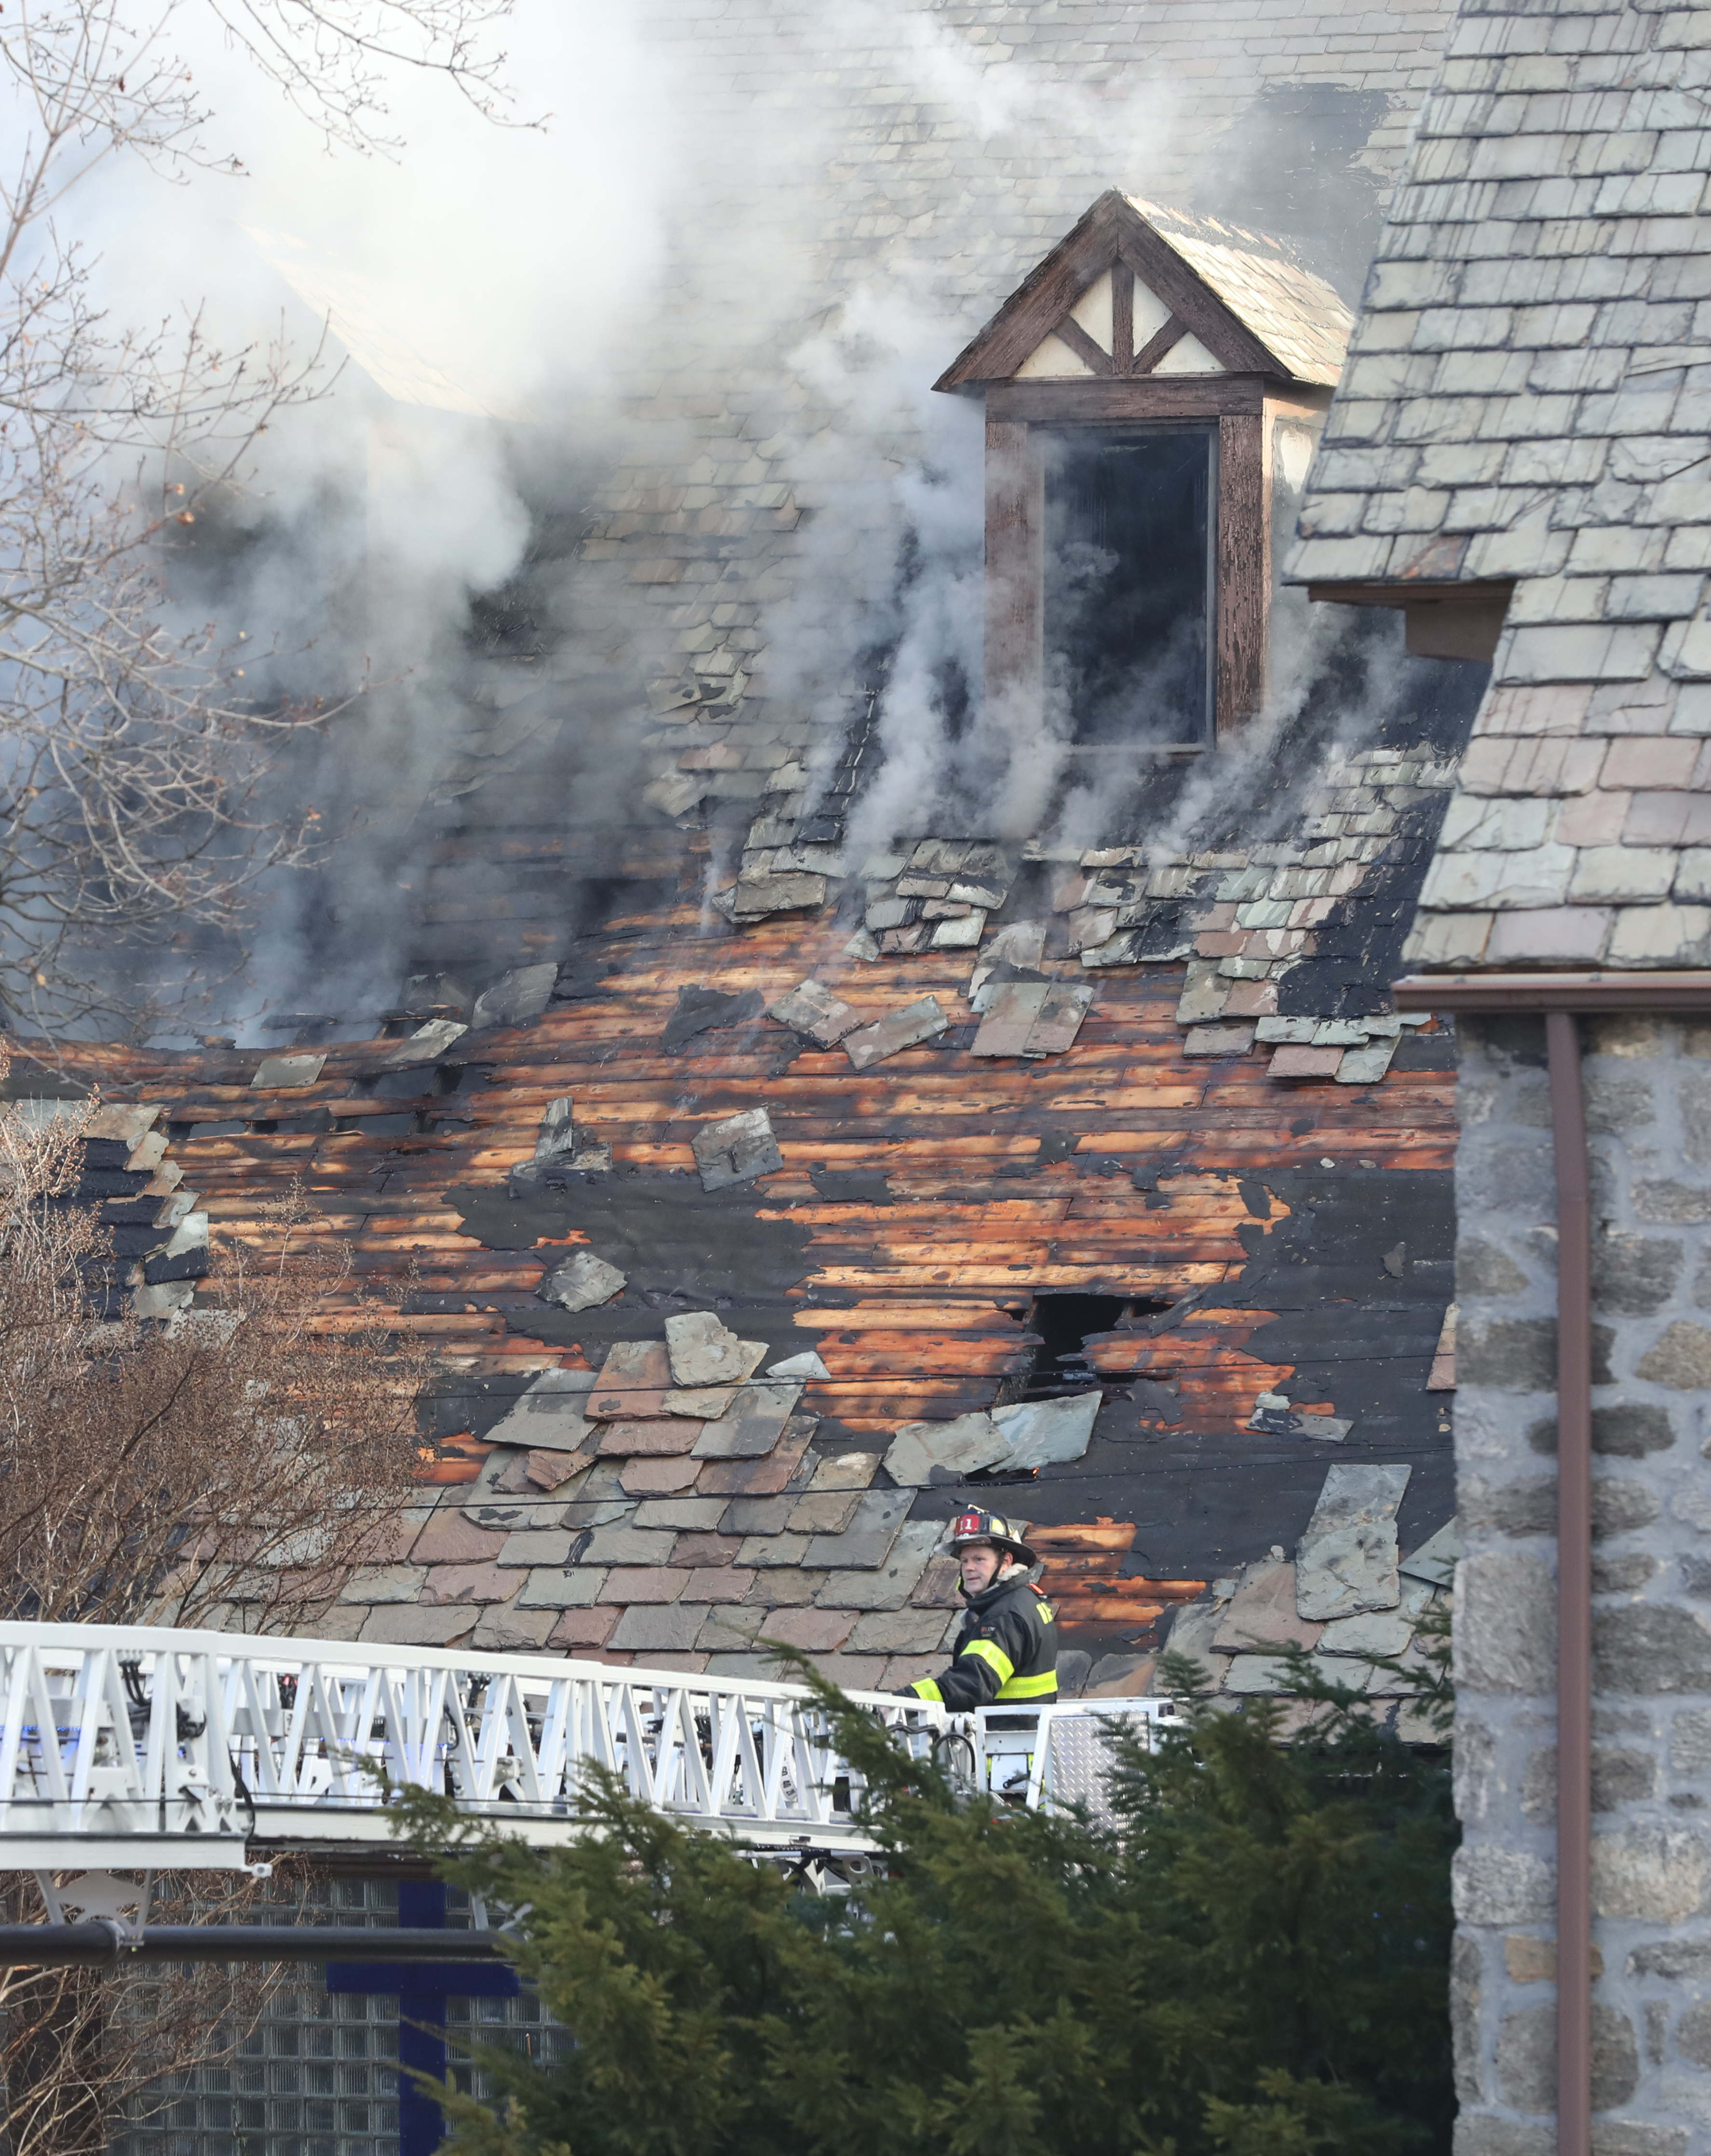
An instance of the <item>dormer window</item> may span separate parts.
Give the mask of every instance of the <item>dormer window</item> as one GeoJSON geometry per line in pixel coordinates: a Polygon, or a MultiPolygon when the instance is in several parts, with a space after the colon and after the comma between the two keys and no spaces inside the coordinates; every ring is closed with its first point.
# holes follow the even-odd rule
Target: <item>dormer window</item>
{"type": "Polygon", "coordinates": [[[1077,754],[1089,758],[1193,753],[1236,730],[1264,701],[1271,594],[1274,482],[1297,484],[1338,376],[1351,319],[1333,290],[1265,237],[1112,194],[1104,195],[1023,285],[935,386],[984,397],[987,424],[985,690],[1069,734],[1077,754]]]}
{"type": "Polygon", "coordinates": [[[1203,425],[1150,429],[1075,428],[1038,430],[1044,517],[1041,638],[1046,690],[1061,699],[1082,748],[1120,750],[1142,739],[1174,747],[1203,743],[1210,736],[1215,691],[1214,675],[1215,567],[1212,552],[1216,429],[1203,425]]]}

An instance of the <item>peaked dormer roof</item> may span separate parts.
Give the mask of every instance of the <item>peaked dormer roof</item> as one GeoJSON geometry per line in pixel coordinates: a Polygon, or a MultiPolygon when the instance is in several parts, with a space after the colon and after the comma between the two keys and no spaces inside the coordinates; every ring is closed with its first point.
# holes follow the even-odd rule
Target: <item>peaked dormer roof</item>
{"type": "Polygon", "coordinates": [[[1064,240],[1040,264],[934,386],[948,391],[1017,378],[1254,372],[1328,387],[1337,382],[1353,318],[1332,287],[1294,261],[1280,243],[1261,234],[1153,204],[1112,190],[1100,197],[1064,240]]]}

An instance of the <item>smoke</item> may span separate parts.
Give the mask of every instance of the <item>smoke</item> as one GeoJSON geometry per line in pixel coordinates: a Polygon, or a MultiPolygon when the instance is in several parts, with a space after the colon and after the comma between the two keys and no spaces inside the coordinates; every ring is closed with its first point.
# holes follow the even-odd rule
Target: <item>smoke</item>
{"type": "MultiPolygon", "coordinates": [[[[330,835],[326,873],[271,894],[231,1017],[256,1034],[265,1010],[377,1009],[438,932],[423,908],[434,841],[460,801],[557,737],[568,745],[545,812],[635,820],[649,685],[690,673],[713,696],[721,676],[815,721],[811,768],[835,756],[838,700],[885,671],[876,721],[884,760],[851,824],[848,857],[905,830],[1034,831],[1065,773],[1064,721],[981,697],[983,449],[978,405],[929,386],[979,323],[1106,186],[1188,201],[1212,162],[1208,131],[1170,72],[1059,50],[1051,65],[945,21],[930,0],[871,0],[721,27],[676,0],[643,13],[583,0],[522,0],[511,38],[515,124],[491,125],[442,81],[400,72],[390,83],[395,159],[334,147],[215,37],[189,55],[216,117],[210,139],[242,156],[245,177],[198,172],[178,186],[126,164],[85,189],[76,209],[116,316],[146,318],[200,305],[233,349],[285,330],[342,364],[319,398],[275,428],[178,598],[250,639],[256,692],[357,699],[280,777],[281,795],[314,802],[330,835]],[[671,528],[712,535],[677,586],[638,585],[608,531],[655,515],[671,528]],[[480,595],[527,589],[527,666],[471,644],[480,595]],[[724,543],[718,517],[777,519],[776,545],[724,543]]],[[[502,911],[514,886],[496,857],[461,870],[470,898],[502,911]]],[[[1071,788],[1060,829],[1094,828],[1098,789],[1071,788]]]]}

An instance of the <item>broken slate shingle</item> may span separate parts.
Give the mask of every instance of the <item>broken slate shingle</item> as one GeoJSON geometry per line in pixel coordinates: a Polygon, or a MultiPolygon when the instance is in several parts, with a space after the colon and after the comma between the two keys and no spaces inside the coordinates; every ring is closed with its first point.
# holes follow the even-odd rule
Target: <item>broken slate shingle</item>
{"type": "Polygon", "coordinates": [[[1437,1588],[1453,1585],[1456,1564],[1466,1550],[1457,1520],[1453,1517],[1400,1563],[1400,1572],[1404,1578],[1426,1582],[1437,1588]]]}
{"type": "Polygon", "coordinates": [[[809,1543],[803,1562],[810,1568],[877,1570],[889,1557],[912,1501],[908,1491],[869,1491],[861,1496],[850,1524],[841,1534],[814,1537],[809,1543]]]}
{"type": "Polygon", "coordinates": [[[784,1165],[766,1109],[756,1107],[706,1126],[691,1142],[705,1191],[712,1191],[773,1173],[784,1165]]]}
{"type": "Polygon", "coordinates": [[[1407,1614],[1399,1610],[1369,1613],[1339,1619],[1326,1625],[1319,1642],[1321,1654],[1394,1657],[1405,1652],[1413,1635],[1413,1625],[1407,1614]]]}
{"type": "Polygon", "coordinates": [[[727,1414],[704,1425],[694,1448],[697,1458],[722,1460],[758,1458],[773,1451],[799,1399],[802,1389],[798,1383],[759,1380],[745,1384],[727,1414]]]}
{"type": "Polygon", "coordinates": [[[1008,1447],[1007,1469],[1032,1469],[1082,1457],[1087,1450],[1103,1396],[1096,1386],[1082,1394],[994,1409],[990,1419],[1008,1447]]]}
{"type": "Polygon", "coordinates": [[[817,1352],[808,1350],[782,1359],[768,1366],[766,1373],[770,1377],[784,1378],[826,1379],[831,1375],[817,1352]]]}
{"type": "Polygon", "coordinates": [[[884,1612],[902,1609],[917,1588],[944,1531],[944,1522],[935,1521],[907,1521],[902,1526],[886,1557],[878,1567],[833,1570],[814,1597],[819,1607],[884,1612]]]}
{"type": "Polygon", "coordinates": [[[609,1347],[586,1410],[595,1418],[630,1419],[665,1416],[664,1396],[671,1388],[671,1372],[666,1348],[663,1342],[619,1342],[609,1347]]]}
{"type": "Polygon", "coordinates": [[[820,909],[825,902],[828,880],[824,875],[787,871],[739,879],[731,899],[732,917],[739,921],[758,920],[776,912],[820,909]]]}
{"type": "Polygon", "coordinates": [[[991,987],[984,998],[983,1019],[969,1051],[977,1057],[1022,1056],[1030,1034],[1044,1007],[1050,983],[1009,981],[991,987]]]}
{"type": "Polygon", "coordinates": [[[574,1165],[577,1146],[572,1099],[568,1095],[550,1101],[542,1117],[534,1152],[528,1160],[515,1164],[509,1173],[513,1190],[543,1182],[550,1187],[565,1187],[563,1172],[574,1165]]]}
{"type": "Polygon", "coordinates": [[[1285,1395],[1263,1392],[1258,1397],[1246,1427],[1271,1435],[1321,1441],[1344,1442],[1353,1427],[1353,1419],[1303,1413],[1297,1409],[1285,1395]]]}
{"type": "Polygon", "coordinates": [[[487,1027],[515,1024],[538,1015],[547,1009],[558,971],[555,962],[546,962],[511,970],[476,999],[471,1015],[471,1029],[479,1030],[487,1027]]]}
{"type": "Polygon", "coordinates": [[[540,1299],[562,1306],[567,1312],[576,1312],[598,1306],[609,1301],[624,1287],[628,1276],[588,1250],[578,1250],[546,1276],[537,1291],[540,1299]]]}
{"type": "Polygon", "coordinates": [[[850,1062],[858,1070],[866,1070],[876,1063],[946,1031],[950,1021],[935,998],[929,995],[845,1036],[842,1044],[850,1062]]]}
{"type": "Polygon", "coordinates": [[[317,1083],[326,1058],[324,1054],[306,1052],[266,1056],[261,1060],[250,1082],[252,1088],[265,1090],[292,1090],[307,1088],[317,1083]]]}
{"type": "Polygon", "coordinates": [[[768,1015],[823,1048],[830,1049],[861,1023],[858,1013],[816,980],[805,979],[769,1007],[768,1015]]]}
{"type": "Polygon", "coordinates": [[[995,932],[987,942],[971,973],[969,991],[969,1005],[979,1014],[987,1009],[988,984],[995,973],[1006,979],[1017,972],[1030,972],[1040,967],[1043,956],[1047,925],[1043,921],[1030,920],[1010,923],[995,932]]]}
{"type": "Polygon", "coordinates": [[[696,1486],[700,1492],[732,1496],[778,1494],[787,1489],[804,1470],[805,1457],[816,1419],[811,1417],[799,1417],[787,1424],[775,1447],[764,1455],[742,1459],[709,1460],[701,1466],[696,1486]]]}
{"type": "Polygon", "coordinates": [[[894,1482],[904,1488],[926,1487],[935,1482],[956,1481],[1009,1459],[1010,1445],[989,1414],[978,1411],[944,1422],[918,1422],[901,1425],[886,1453],[883,1464],[894,1482]]]}
{"type": "Polygon", "coordinates": [[[446,1049],[470,1029],[467,1024],[455,1020],[436,1019],[425,1023],[405,1040],[388,1050],[383,1060],[390,1067],[399,1067],[434,1060],[446,1049]]]}
{"type": "Polygon", "coordinates": [[[1297,1604],[1303,1619],[1325,1620],[1395,1608],[1400,1600],[1395,1515],[1411,1471],[1407,1466],[1352,1466],[1331,1468],[1297,1553],[1297,1604]]]}
{"type": "Polygon", "coordinates": [[[593,1444],[597,1434],[584,1418],[588,1396],[594,1381],[593,1373],[578,1370],[551,1370],[542,1373],[486,1435],[489,1443],[567,1453],[593,1444]]]}
{"type": "Polygon", "coordinates": [[[668,1053],[679,1050],[697,1034],[711,1029],[748,1024],[761,1015],[764,998],[755,989],[733,994],[696,984],[679,988],[677,1005],[663,1029],[660,1043],[668,1053]]]}
{"type": "Polygon", "coordinates": [[[614,1419],[599,1424],[598,1446],[602,1458],[609,1460],[686,1455],[693,1451],[705,1426],[691,1419],[663,1416],[640,1420],[614,1419]]]}
{"type": "Polygon", "coordinates": [[[870,1486],[880,1463],[880,1455],[872,1452],[852,1451],[839,1455],[821,1456],[815,1466],[809,1486],[812,1492],[866,1490],[870,1486]]]}
{"type": "Polygon", "coordinates": [[[1057,982],[1050,986],[1041,1009],[1030,1029],[1022,1052],[1025,1056],[1037,1057],[1065,1052],[1071,1046],[1097,993],[1092,983],[1057,982]]]}
{"type": "Polygon", "coordinates": [[[665,1396],[664,1404],[666,1414],[704,1421],[716,1419],[725,1413],[737,1396],[734,1389],[722,1387],[704,1387],[670,1390],[665,1396]]]}
{"type": "MultiPolygon", "coordinates": [[[[121,1143],[134,1151],[152,1128],[161,1112],[159,1106],[110,1103],[95,1111],[80,1132],[85,1139],[105,1139],[121,1143]]],[[[75,1111],[75,1102],[67,1105],[75,1111]]]]}
{"type": "Polygon", "coordinates": [[[1215,1651],[1237,1653],[1296,1645],[1311,1649],[1318,1644],[1323,1627],[1300,1616],[1296,1605],[1296,1568],[1291,1562],[1265,1558],[1245,1567],[1234,1596],[1224,1606],[1210,1644],[1215,1651]]]}
{"type": "Polygon", "coordinates": [[[711,1312],[692,1312],[673,1315],[665,1320],[666,1344],[672,1379],[678,1387],[724,1385],[740,1382],[752,1375],[767,1353],[765,1343],[742,1342],[711,1312]]]}

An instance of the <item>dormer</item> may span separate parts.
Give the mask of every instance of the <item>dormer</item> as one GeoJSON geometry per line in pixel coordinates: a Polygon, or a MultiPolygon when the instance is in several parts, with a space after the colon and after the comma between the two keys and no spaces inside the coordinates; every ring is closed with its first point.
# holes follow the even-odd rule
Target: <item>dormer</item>
{"type": "Polygon", "coordinates": [[[1125,758],[1196,753],[1239,727],[1266,695],[1275,521],[1301,482],[1340,369],[1353,319],[1332,288],[1265,236],[1108,192],[1033,271],[934,386],[984,398],[987,441],[985,695],[1067,730],[1080,756],[1125,758]]]}

